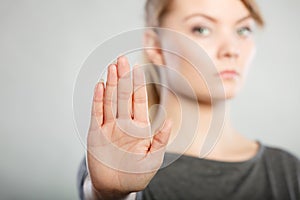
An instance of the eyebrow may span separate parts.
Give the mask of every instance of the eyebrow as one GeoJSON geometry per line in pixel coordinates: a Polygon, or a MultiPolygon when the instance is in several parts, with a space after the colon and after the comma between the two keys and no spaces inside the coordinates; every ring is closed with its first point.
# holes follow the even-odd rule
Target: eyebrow
{"type": "MultiPolygon", "coordinates": [[[[200,16],[205,18],[208,19],[208,20],[213,22],[216,23],[218,22],[218,20],[208,15],[201,13],[195,13],[193,14],[188,16],[184,18],[184,22],[185,21],[193,17],[200,16]]],[[[240,18],[242,19],[237,20],[236,24],[237,24],[249,18],[253,18],[252,17],[251,15],[247,15],[247,16],[240,18]]]]}

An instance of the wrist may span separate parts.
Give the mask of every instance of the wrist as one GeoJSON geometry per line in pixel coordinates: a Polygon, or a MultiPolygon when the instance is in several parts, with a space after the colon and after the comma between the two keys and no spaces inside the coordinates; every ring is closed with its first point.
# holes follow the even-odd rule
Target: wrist
{"type": "Polygon", "coordinates": [[[119,191],[113,190],[106,190],[102,189],[100,190],[95,187],[94,186],[91,180],[89,175],[85,178],[83,189],[84,187],[84,199],[87,200],[111,200],[109,199],[118,200],[134,200],[136,195],[135,193],[129,193],[131,192],[125,193],[125,192],[123,193],[119,191]]]}

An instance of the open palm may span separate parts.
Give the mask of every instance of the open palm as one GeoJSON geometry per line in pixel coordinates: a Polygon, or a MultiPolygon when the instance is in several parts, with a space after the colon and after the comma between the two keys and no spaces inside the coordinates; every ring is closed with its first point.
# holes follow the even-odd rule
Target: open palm
{"type": "Polygon", "coordinates": [[[87,141],[88,146],[87,159],[89,172],[93,186],[100,192],[116,191],[124,194],[144,189],[158,170],[162,163],[165,150],[171,130],[171,124],[170,120],[166,120],[162,128],[153,135],[151,135],[150,125],[148,117],[148,111],[147,94],[144,73],[139,69],[136,66],[133,71],[133,80],[130,74],[130,67],[126,57],[119,57],[117,64],[109,65],[106,86],[102,83],[98,83],[95,89],[92,110],[91,122],[87,141]]]}

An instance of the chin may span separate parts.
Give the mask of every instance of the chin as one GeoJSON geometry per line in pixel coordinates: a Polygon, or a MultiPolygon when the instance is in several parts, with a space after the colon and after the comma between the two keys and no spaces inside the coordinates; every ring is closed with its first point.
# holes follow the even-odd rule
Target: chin
{"type": "Polygon", "coordinates": [[[237,96],[237,95],[244,84],[244,79],[243,77],[239,77],[237,78],[222,78],[223,91],[224,93],[225,99],[231,99],[237,96]]]}
{"type": "Polygon", "coordinates": [[[225,98],[226,100],[230,100],[236,97],[238,94],[240,90],[240,88],[234,87],[224,87],[225,91],[225,98]]]}
{"type": "Polygon", "coordinates": [[[218,84],[211,87],[211,91],[209,91],[209,88],[199,87],[198,86],[198,90],[196,92],[197,97],[199,102],[206,103],[213,103],[214,100],[219,101],[223,101],[230,100],[236,97],[240,91],[240,90],[242,86],[243,85],[241,81],[233,81],[225,80],[222,85],[218,84]]]}
{"type": "Polygon", "coordinates": [[[236,93],[226,93],[225,99],[228,100],[230,100],[236,97],[236,93]]]}

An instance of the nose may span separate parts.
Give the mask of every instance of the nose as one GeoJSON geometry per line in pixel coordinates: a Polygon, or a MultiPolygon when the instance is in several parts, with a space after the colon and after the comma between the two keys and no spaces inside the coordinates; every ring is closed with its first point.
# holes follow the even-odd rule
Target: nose
{"type": "Polygon", "coordinates": [[[232,36],[230,38],[230,36],[228,37],[223,37],[221,44],[219,47],[218,56],[218,58],[222,60],[222,59],[231,60],[236,60],[240,55],[240,51],[237,43],[239,42],[232,36]]]}

